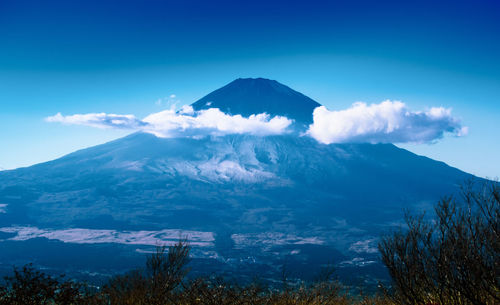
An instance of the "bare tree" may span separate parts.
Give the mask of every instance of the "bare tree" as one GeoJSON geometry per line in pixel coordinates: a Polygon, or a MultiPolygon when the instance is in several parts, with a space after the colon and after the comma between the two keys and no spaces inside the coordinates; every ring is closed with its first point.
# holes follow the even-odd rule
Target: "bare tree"
{"type": "Polygon", "coordinates": [[[189,271],[186,265],[189,261],[190,246],[184,238],[174,245],[167,248],[164,246],[158,246],[155,252],[147,258],[145,271],[135,270],[124,275],[114,277],[103,289],[103,293],[109,300],[111,304],[153,304],[151,305],[176,304],[173,295],[173,291],[180,286],[185,277],[189,271]]]}
{"type": "Polygon", "coordinates": [[[382,239],[378,248],[393,280],[393,299],[400,304],[472,304],[476,305],[498,304],[500,300],[500,272],[499,268],[500,256],[500,185],[495,182],[487,183],[479,187],[470,181],[462,189],[462,200],[460,201],[452,197],[445,197],[435,206],[435,219],[429,221],[422,215],[414,217],[407,213],[405,219],[408,227],[382,239]]]}

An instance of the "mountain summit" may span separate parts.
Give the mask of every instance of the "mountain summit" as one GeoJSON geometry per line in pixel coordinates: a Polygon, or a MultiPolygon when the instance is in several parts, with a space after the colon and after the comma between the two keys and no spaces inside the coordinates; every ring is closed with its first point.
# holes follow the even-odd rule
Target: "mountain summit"
{"type": "Polygon", "coordinates": [[[276,81],[262,78],[240,78],[219,89],[214,91],[192,104],[193,108],[197,110],[212,108],[219,108],[221,111],[232,114],[240,114],[244,116],[248,116],[265,112],[273,116],[279,115],[287,117],[294,120],[299,123],[308,124],[312,123],[312,116],[313,110],[321,105],[310,98],[276,81]]]}

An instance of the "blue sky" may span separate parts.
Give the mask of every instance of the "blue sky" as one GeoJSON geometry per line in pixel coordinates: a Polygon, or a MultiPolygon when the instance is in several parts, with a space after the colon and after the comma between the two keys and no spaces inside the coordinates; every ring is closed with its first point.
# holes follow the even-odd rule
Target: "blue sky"
{"type": "Polygon", "coordinates": [[[470,131],[466,137],[447,137],[434,144],[404,144],[398,145],[480,176],[500,177],[500,148],[500,5],[498,1],[420,1],[412,3],[405,1],[348,1],[342,2],[286,1],[44,1],[2,0],[0,5],[0,168],[10,169],[53,159],[75,150],[101,143],[125,135],[128,131],[46,123],[43,119],[59,112],[66,114],[98,112],[133,114],[140,117],[165,109],[166,104],[158,105],[156,100],[175,95],[180,104],[187,104],[239,77],[262,77],[275,79],[309,96],[332,110],[346,109],[354,102],[378,103],[386,99],[401,100],[411,109],[420,110],[435,106],[451,107],[454,113],[470,131]]]}

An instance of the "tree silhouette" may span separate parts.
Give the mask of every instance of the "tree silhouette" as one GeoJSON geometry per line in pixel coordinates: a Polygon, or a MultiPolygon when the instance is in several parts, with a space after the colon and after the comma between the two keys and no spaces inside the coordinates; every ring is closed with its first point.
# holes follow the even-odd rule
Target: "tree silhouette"
{"type": "Polygon", "coordinates": [[[444,197],[435,207],[435,219],[429,220],[422,215],[413,216],[406,212],[406,230],[400,230],[382,239],[379,248],[382,258],[393,280],[393,299],[399,304],[472,304],[477,305],[500,304],[500,234],[500,185],[495,182],[487,183],[479,187],[471,181],[462,187],[462,197],[460,201],[453,197],[444,197]]]}

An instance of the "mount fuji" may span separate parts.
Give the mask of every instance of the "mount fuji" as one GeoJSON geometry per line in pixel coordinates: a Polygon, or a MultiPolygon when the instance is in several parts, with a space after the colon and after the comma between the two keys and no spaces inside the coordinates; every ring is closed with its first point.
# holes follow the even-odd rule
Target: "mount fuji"
{"type": "Polygon", "coordinates": [[[212,108],[217,108],[226,113],[239,114],[247,117],[253,114],[266,113],[272,116],[278,115],[294,119],[297,123],[310,124],[313,122],[312,117],[313,110],[321,105],[308,97],[274,80],[270,80],[261,78],[251,79],[242,79],[240,78],[219,89],[214,91],[192,104],[193,108],[197,110],[212,108]]]}
{"type": "MultiPolygon", "coordinates": [[[[251,279],[256,276],[272,282],[280,279],[284,266],[297,278],[311,278],[326,264],[333,263],[342,279],[354,281],[373,281],[384,277],[384,270],[379,262],[376,245],[379,235],[400,225],[404,209],[427,210],[444,195],[455,193],[462,182],[475,177],[443,163],[415,154],[391,144],[321,144],[312,138],[295,134],[260,136],[241,134],[195,138],[160,138],[148,133],[137,132],[111,142],[74,152],[59,159],[25,168],[0,172],[0,269],[4,270],[14,264],[32,262],[55,271],[63,270],[67,274],[94,280],[138,266],[155,245],[173,243],[181,237],[187,237],[193,247],[193,270],[208,273],[214,272],[251,279]]],[[[312,113],[319,103],[275,81],[260,79],[239,79],[191,104],[195,110],[218,108],[225,113],[247,115],[259,113],[286,116],[303,127],[312,123],[312,113]]]]}

